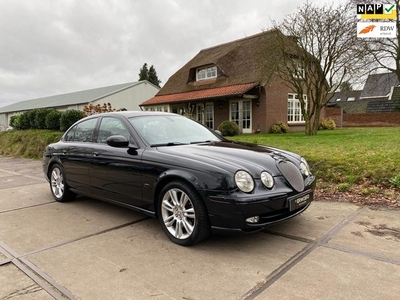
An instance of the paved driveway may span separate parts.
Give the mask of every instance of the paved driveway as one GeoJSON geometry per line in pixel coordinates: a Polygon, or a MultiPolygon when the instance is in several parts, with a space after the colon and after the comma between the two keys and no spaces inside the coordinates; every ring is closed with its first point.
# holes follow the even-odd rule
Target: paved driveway
{"type": "Polygon", "coordinates": [[[306,212],[295,218],[255,234],[239,236],[215,236],[193,247],[181,247],[170,242],[162,231],[157,221],[126,209],[84,197],[68,203],[57,203],[52,199],[47,182],[43,178],[40,161],[0,157],[0,299],[207,299],[399,299],[400,290],[400,211],[356,206],[352,204],[315,201],[306,212]]]}

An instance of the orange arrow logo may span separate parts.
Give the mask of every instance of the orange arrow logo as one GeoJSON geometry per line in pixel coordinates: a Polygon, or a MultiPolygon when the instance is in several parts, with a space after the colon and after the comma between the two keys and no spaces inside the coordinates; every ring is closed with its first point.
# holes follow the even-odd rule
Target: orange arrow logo
{"type": "Polygon", "coordinates": [[[367,26],[360,31],[359,34],[365,34],[373,31],[376,26],[374,25],[371,25],[367,26]]]}

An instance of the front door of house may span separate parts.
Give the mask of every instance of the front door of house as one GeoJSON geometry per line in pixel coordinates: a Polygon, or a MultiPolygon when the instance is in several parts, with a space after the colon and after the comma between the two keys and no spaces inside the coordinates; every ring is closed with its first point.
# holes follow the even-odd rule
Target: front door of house
{"type": "Polygon", "coordinates": [[[242,133],[250,133],[252,132],[251,123],[251,100],[234,100],[230,102],[230,121],[237,123],[242,133]]]}

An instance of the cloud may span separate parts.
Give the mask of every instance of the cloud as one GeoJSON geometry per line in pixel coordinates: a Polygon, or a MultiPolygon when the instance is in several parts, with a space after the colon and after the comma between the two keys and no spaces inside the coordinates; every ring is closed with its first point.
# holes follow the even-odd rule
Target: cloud
{"type": "Polygon", "coordinates": [[[262,0],[220,0],[216,1],[172,0],[157,1],[153,0],[106,0],[90,1],[68,0],[43,0],[39,1],[23,0],[0,0],[0,107],[24,100],[116,84],[137,81],[139,70],[145,62],[149,65],[154,65],[159,78],[165,83],[169,77],[202,49],[258,33],[267,27],[270,19],[280,20],[286,13],[295,12],[299,1],[293,0],[268,1],[262,0]]]}

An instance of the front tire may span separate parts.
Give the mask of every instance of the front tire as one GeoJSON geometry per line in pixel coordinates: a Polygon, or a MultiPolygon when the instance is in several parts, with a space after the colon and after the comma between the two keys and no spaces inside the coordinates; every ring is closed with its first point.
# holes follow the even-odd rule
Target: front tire
{"type": "Polygon", "coordinates": [[[61,166],[57,164],[55,164],[51,167],[49,179],[50,177],[50,189],[53,197],[56,201],[60,202],[64,202],[75,199],[76,194],[72,192],[71,192],[67,184],[66,183],[66,179],[64,173],[64,172],[61,166]]]}
{"type": "Polygon", "coordinates": [[[187,246],[197,243],[207,238],[210,234],[210,226],[207,211],[201,198],[195,189],[190,185],[184,182],[177,181],[167,184],[161,191],[158,203],[158,214],[160,223],[163,230],[172,242],[180,245],[187,246]]]}

